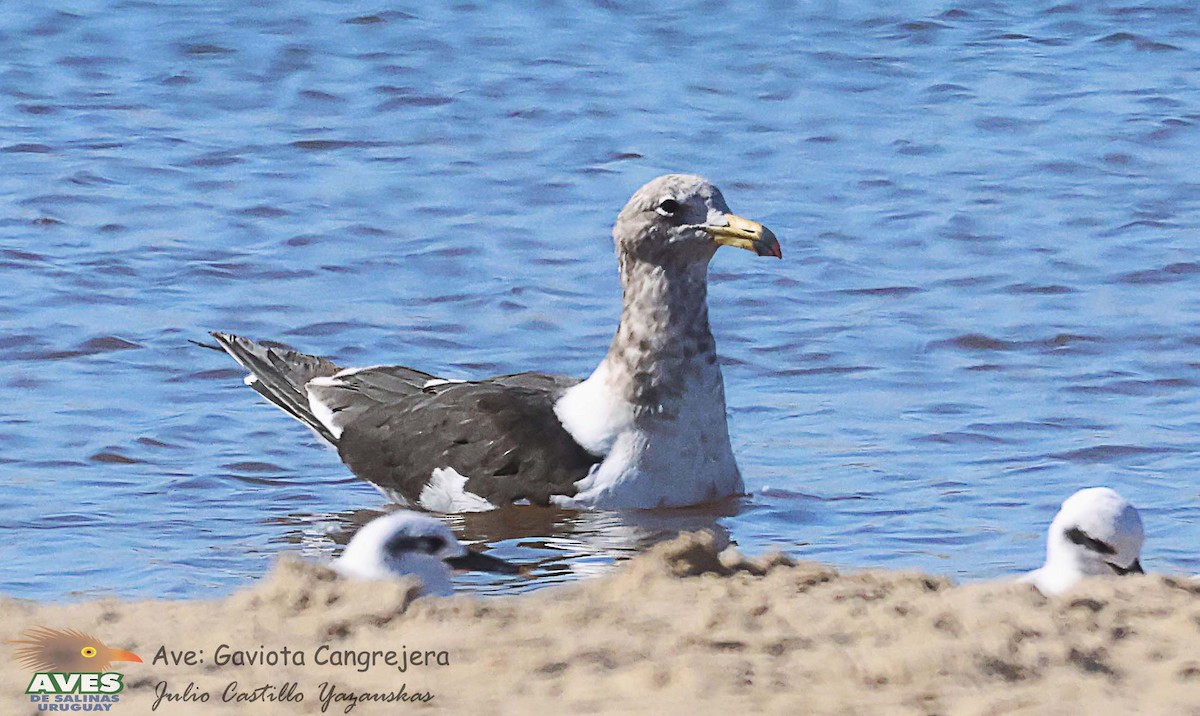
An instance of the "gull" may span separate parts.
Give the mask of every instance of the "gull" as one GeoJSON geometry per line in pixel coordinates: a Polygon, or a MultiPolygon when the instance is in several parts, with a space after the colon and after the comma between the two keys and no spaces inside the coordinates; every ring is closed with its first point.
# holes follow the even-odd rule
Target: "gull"
{"type": "Polygon", "coordinates": [[[721,192],[707,180],[693,175],[666,175],[640,187],[618,215],[613,233],[624,300],[618,329],[606,355],[586,380],[533,372],[469,381],[449,381],[413,368],[395,365],[344,369],[326,359],[224,333],[212,333],[219,346],[250,372],[244,381],[266,399],[305,424],[334,447],[352,472],[375,485],[397,504],[445,513],[484,511],[514,504],[553,505],[577,510],[677,507],[709,502],[744,493],[744,484],[730,445],[723,379],[708,318],[707,289],[709,263],[720,246],[734,246],[762,256],[782,257],[778,241],[769,228],[731,213],[721,192]]]}

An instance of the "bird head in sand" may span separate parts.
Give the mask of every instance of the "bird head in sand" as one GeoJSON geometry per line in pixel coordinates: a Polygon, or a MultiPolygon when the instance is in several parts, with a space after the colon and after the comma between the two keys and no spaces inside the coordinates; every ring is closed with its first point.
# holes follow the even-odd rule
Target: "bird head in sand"
{"type": "Polygon", "coordinates": [[[1141,574],[1140,553],[1144,540],[1143,524],[1136,508],[1113,489],[1102,487],[1081,489],[1066,500],[1052,522],[1048,532],[1045,565],[1023,577],[1021,581],[1034,584],[1044,595],[1055,595],[1069,590],[1085,577],[1141,574]]]}
{"type": "Polygon", "coordinates": [[[422,595],[447,596],[453,592],[450,576],[451,569],[485,571],[522,575],[525,571],[519,566],[482,553],[473,551],[462,545],[445,524],[430,516],[406,510],[400,510],[371,521],[357,532],[338,559],[331,564],[332,568],[342,576],[355,579],[374,580],[412,576],[420,580],[422,595]]]}

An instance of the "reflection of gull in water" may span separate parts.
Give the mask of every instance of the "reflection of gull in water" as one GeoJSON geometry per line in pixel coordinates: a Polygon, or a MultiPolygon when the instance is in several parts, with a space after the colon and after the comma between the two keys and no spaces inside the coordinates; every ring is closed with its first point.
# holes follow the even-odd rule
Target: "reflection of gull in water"
{"type": "Polygon", "coordinates": [[[559,510],[526,510],[507,514],[478,513],[461,516],[463,538],[493,543],[500,540],[517,540],[522,547],[538,549],[544,555],[539,564],[539,576],[546,581],[558,582],[568,578],[593,576],[607,571],[617,561],[635,556],[657,543],[672,539],[682,532],[706,530],[715,534],[717,545],[728,545],[730,538],[728,530],[719,522],[720,518],[736,514],[741,504],[737,499],[699,507],[664,510],[638,510],[614,512],[559,510]]]}
{"type": "Polygon", "coordinates": [[[386,579],[413,575],[422,581],[422,594],[449,595],[453,590],[450,577],[450,569],[479,570],[514,574],[520,571],[516,565],[468,549],[460,543],[445,524],[427,515],[401,510],[373,520],[358,531],[342,553],[330,566],[342,576],[357,579],[386,579]]]}
{"type": "Polygon", "coordinates": [[[1065,501],[1049,528],[1045,565],[1023,577],[1019,581],[1032,584],[1046,596],[1057,595],[1072,588],[1082,579],[1089,576],[1139,574],[1143,572],[1139,558],[1144,539],[1143,525],[1135,507],[1111,488],[1097,487],[1078,491],[1065,501]]]}

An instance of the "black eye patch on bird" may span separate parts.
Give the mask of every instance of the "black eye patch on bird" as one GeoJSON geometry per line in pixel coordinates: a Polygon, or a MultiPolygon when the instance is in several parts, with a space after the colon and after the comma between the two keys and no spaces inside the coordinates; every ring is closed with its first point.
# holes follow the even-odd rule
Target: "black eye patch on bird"
{"type": "Polygon", "coordinates": [[[1107,543],[1087,535],[1082,529],[1076,527],[1068,530],[1065,534],[1068,539],[1073,543],[1080,545],[1095,552],[1106,555],[1113,555],[1117,553],[1116,549],[1107,543]]]}
{"type": "Polygon", "coordinates": [[[443,538],[436,536],[416,536],[397,534],[388,539],[384,545],[384,550],[391,554],[415,553],[434,554],[441,550],[446,544],[443,538]]]}

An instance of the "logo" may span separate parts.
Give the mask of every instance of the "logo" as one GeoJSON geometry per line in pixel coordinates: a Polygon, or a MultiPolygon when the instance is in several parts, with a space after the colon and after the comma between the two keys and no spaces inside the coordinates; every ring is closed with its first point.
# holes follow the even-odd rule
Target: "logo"
{"type": "Polygon", "coordinates": [[[21,633],[21,639],[6,642],[19,646],[15,651],[16,659],[21,666],[34,672],[25,692],[41,711],[107,711],[120,699],[119,695],[124,687],[122,674],[109,670],[114,662],[142,662],[141,658],[133,652],[111,648],[95,637],[73,629],[52,629],[42,625],[21,633]]]}

